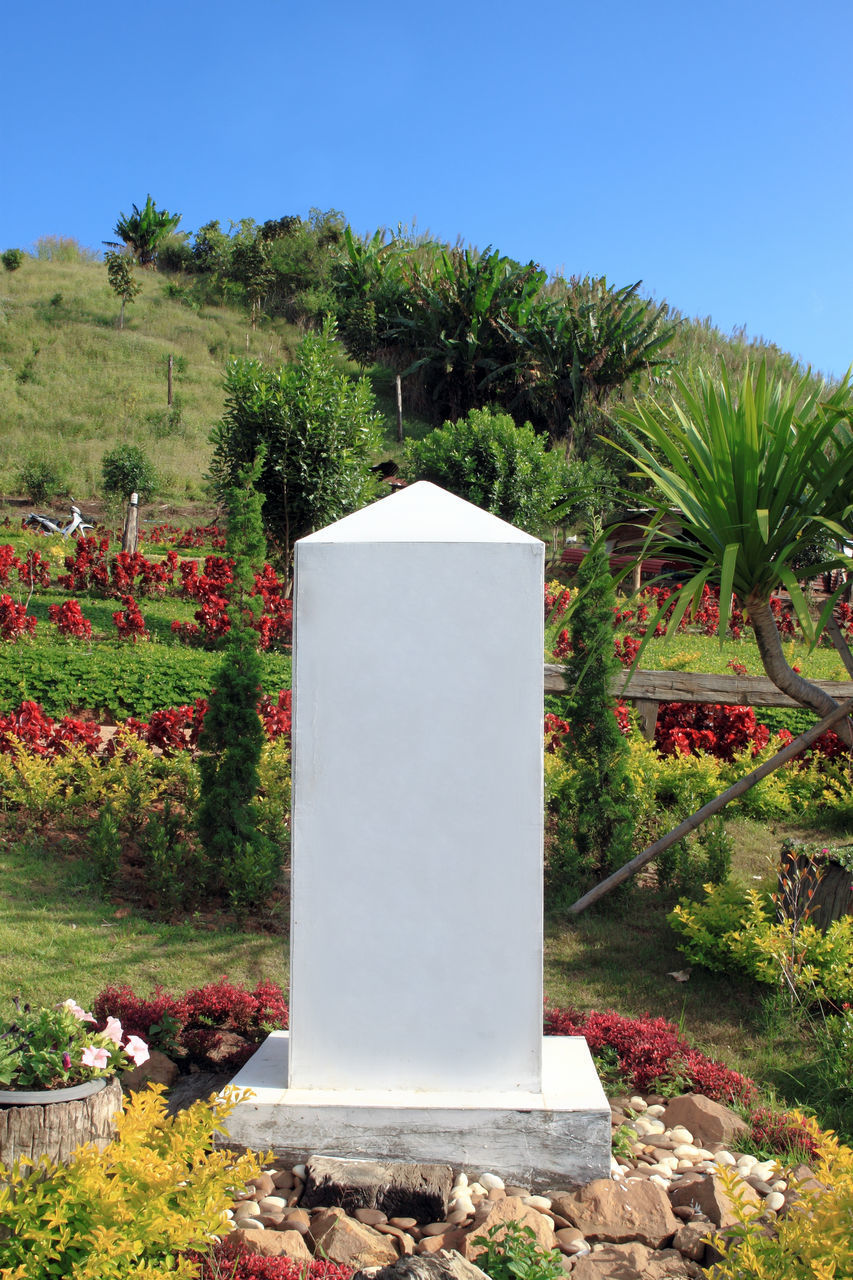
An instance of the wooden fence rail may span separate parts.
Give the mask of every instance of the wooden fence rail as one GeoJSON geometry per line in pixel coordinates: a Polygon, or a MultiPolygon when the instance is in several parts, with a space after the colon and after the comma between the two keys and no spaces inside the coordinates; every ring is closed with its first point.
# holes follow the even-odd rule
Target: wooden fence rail
{"type": "MultiPolygon", "coordinates": [[[[619,672],[611,681],[611,693],[635,704],[645,737],[653,738],[659,703],[664,702],[701,702],[743,706],[800,707],[801,705],[782,692],[766,677],[751,677],[734,674],[713,674],[678,671],[654,671],[638,669],[629,673],[619,672]]],[[[567,692],[563,667],[558,664],[545,664],[545,692],[559,695],[567,692]]],[[[814,683],[839,702],[853,697],[853,681],[837,681],[815,680],[814,683]]]]}

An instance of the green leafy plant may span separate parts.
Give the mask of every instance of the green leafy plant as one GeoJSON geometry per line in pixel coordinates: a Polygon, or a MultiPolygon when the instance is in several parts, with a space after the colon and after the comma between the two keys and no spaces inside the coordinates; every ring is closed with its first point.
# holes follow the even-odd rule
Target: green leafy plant
{"type": "Polygon", "coordinates": [[[98,1280],[158,1280],[166,1274],[189,1280],[198,1274],[198,1264],[180,1253],[191,1248],[204,1249],[230,1229],[227,1213],[236,1192],[260,1172],[258,1157],[250,1153],[238,1156],[227,1150],[213,1150],[213,1139],[236,1104],[251,1095],[229,1087],[221,1097],[197,1102],[176,1116],[167,1117],[162,1085],[132,1095],[124,1111],[115,1117],[116,1138],[101,1152],[92,1143],[78,1148],[71,1164],[53,1165],[45,1156],[33,1169],[25,1159],[9,1170],[0,1168],[0,1270],[16,1280],[45,1280],[46,1276],[98,1280]]]}
{"type": "Polygon", "coordinates": [[[511,1221],[491,1227],[485,1235],[474,1237],[472,1243],[483,1251],[475,1255],[476,1264],[493,1280],[564,1280],[565,1273],[560,1253],[556,1250],[545,1250],[538,1243],[532,1228],[511,1221]]]}
{"type": "Polygon", "coordinates": [[[15,248],[11,248],[4,251],[0,255],[0,260],[7,272],[13,272],[22,266],[25,254],[22,250],[15,248]]]}
{"type": "Polygon", "coordinates": [[[99,881],[104,888],[110,888],[115,882],[120,868],[122,845],[119,824],[110,804],[105,804],[101,810],[97,820],[90,829],[88,835],[88,849],[90,858],[99,881]]]}
{"type": "Polygon", "coordinates": [[[141,290],[141,286],[135,278],[133,272],[133,262],[125,253],[107,252],[104,257],[109,283],[111,288],[121,302],[121,308],[118,328],[123,329],[125,308],[126,302],[132,302],[141,290]]]}
{"type": "Polygon", "coordinates": [[[49,458],[40,454],[31,454],[24,459],[16,478],[16,483],[20,490],[28,495],[31,500],[39,503],[67,492],[67,471],[61,460],[49,458]]]}
{"type": "Polygon", "coordinates": [[[127,1068],[130,1062],[141,1064],[149,1058],[148,1047],[138,1036],[130,1035],[122,1044],[123,1032],[119,1020],[109,1018],[104,1032],[93,1031],[87,1024],[96,1022],[93,1015],[84,1011],[72,998],[54,1008],[33,1010],[15,997],[15,1016],[0,1027],[0,1086],[11,1091],[59,1088],[110,1075],[127,1068]]]}
{"type": "Polygon", "coordinates": [[[159,245],[172,235],[180,221],[180,215],[157,209],[149,194],[141,211],[134,203],[131,215],[121,214],[114,230],[141,266],[151,265],[155,260],[159,245]]]}
{"type": "Polygon", "coordinates": [[[549,515],[567,491],[568,481],[565,462],[561,453],[548,452],[542,437],[535,434],[529,423],[518,427],[510,415],[485,408],[469,410],[467,417],[444,425],[421,439],[407,444],[405,473],[408,479],[430,481],[500,517],[533,533],[539,533],[548,523],[549,515]]]}
{"type": "Polygon", "coordinates": [[[149,501],[158,488],[158,480],[155,468],[143,450],[137,445],[123,445],[105,453],[102,458],[101,465],[103,488],[106,493],[121,499],[127,500],[133,492],[138,492],[141,502],[149,501]]]}

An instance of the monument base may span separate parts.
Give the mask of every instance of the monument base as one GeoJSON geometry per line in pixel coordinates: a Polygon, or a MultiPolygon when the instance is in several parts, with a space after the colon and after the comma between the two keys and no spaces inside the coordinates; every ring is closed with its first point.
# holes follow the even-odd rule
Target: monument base
{"type": "Polygon", "coordinates": [[[453,1092],[390,1090],[318,1090],[281,1087],[288,1077],[289,1032],[272,1033],[231,1082],[238,1088],[251,1089],[255,1096],[237,1106],[226,1123],[228,1138],[222,1144],[272,1151],[278,1156],[300,1161],[311,1155],[450,1164],[456,1170],[498,1173],[508,1181],[539,1188],[585,1183],[610,1174],[611,1112],[593,1064],[586,1040],[581,1037],[544,1037],[541,1092],[453,1092]]]}

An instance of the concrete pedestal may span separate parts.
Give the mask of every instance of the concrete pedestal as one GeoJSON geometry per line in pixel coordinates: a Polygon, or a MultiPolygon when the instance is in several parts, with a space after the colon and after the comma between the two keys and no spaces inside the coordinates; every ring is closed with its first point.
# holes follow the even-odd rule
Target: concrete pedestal
{"type": "Polygon", "coordinates": [[[277,1155],[296,1161],[313,1154],[350,1158],[444,1163],[476,1173],[496,1171],[508,1181],[545,1189],[610,1176],[610,1109],[596,1073],[586,1041],[579,1037],[546,1037],[542,1039],[542,1088],[526,1093],[493,1090],[461,1091],[299,1089],[282,1087],[289,1074],[289,1032],[274,1032],[233,1080],[234,1086],[252,1089],[255,1096],[235,1109],[226,1124],[230,1142],[254,1149],[273,1149],[277,1155]]]}

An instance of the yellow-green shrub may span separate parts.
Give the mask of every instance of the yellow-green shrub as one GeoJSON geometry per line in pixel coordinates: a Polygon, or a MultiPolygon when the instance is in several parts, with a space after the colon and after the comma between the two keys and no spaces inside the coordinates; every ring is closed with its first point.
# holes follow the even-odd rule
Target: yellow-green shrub
{"type": "Polygon", "coordinates": [[[75,1280],[153,1280],[168,1274],[188,1278],[198,1274],[198,1266],[177,1254],[186,1248],[202,1248],[232,1228],[225,1212],[234,1200],[234,1190],[259,1173],[258,1157],[250,1153],[239,1157],[226,1150],[212,1150],[212,1138],[232,1109],[250,1094],[229,1088],[223,1098],[199,1102],[169,1118],[160,1085],[131,1096],[125,1111],[116,1118],[116,1137],[102,1153],[92,1144],[78,1148],[70,1165],[54,1165],[46,1156],[34,1167],[31,1161],[17,1161],[11,1170],[0,1170],[0,1244],[0,1274],[4,1280],[43,1280],[47,1277],[71,1277],[75,1280]]]}
{"type": "Polygon", "coordinates": [[[813,1134],[817,1143],[818,1157],[812,1164],[814,1175],[828,1190],[798,1188],[798,1198],[786,1215],[776,1221],[774,1234],[769,1235],[761,1218],[763,1206],[747,1203],[736,1174],[730,1170],[722,1170],[721,1176],[732,1199],[739,1225],[724,1242],[714,1241],[724,1256],[714,1269],[716,1280],[845,1280],[853,1275],[853,1150],[839,1143],[833,1134],[821,1132],[813,1120],[799,1117],[813,1134]]]}

